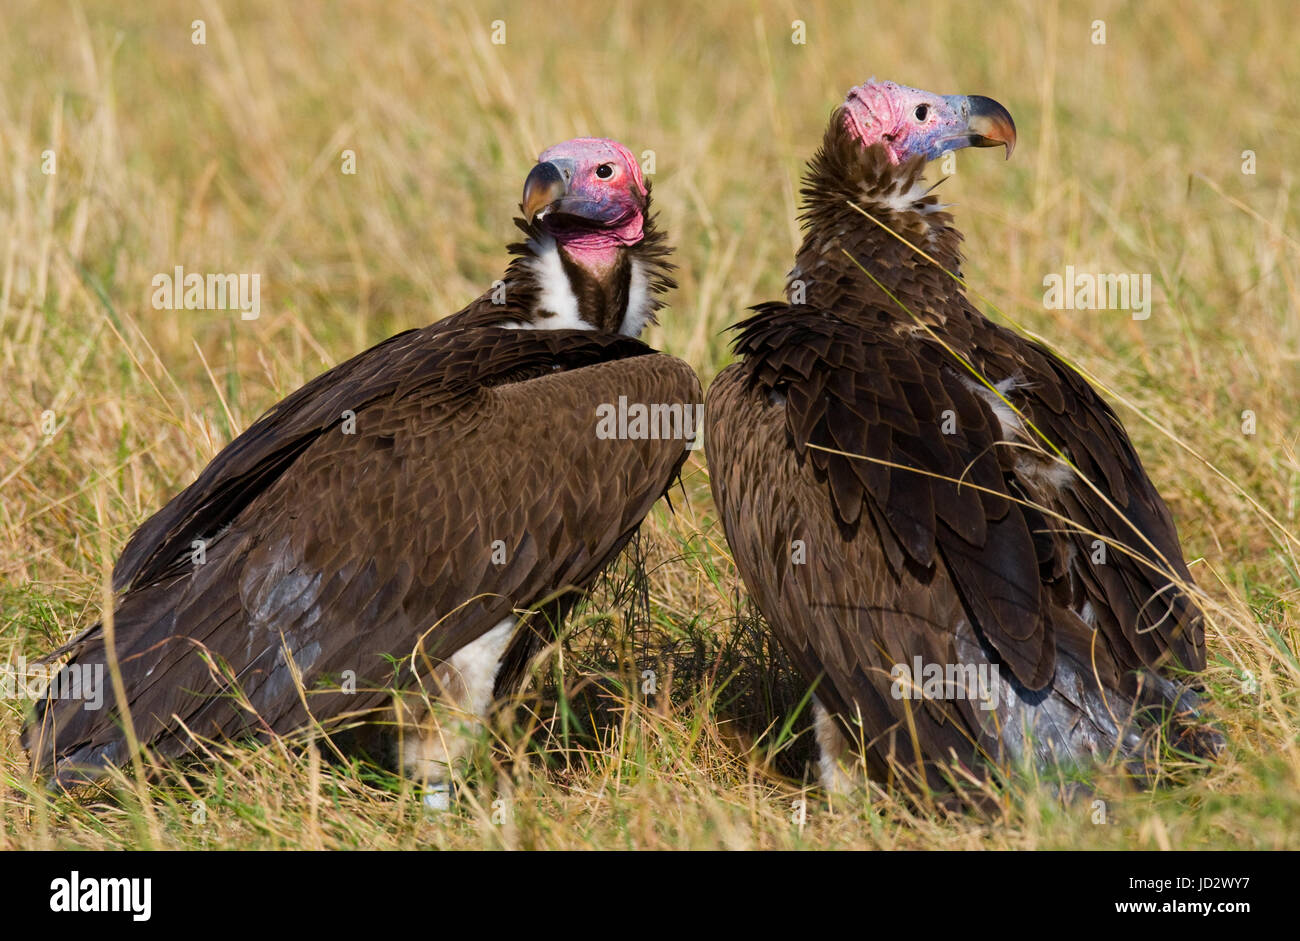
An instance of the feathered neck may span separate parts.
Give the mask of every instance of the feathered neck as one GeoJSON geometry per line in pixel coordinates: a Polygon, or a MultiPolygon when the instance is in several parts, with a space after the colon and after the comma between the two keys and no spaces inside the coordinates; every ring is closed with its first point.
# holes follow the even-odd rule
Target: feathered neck
{"type": "Polygon", "coordinates": [[[911,320],[889,294],[917,311],[934,300],[933,287],[945,298],[959,287],[944,271],[959,275],[961,238],[950,215],[922,179],[926,161],[919,156],[895,165],[881,146],[864,147],[847,132],[841,109],[837,109],[827,128],[821,147],[810,161],[802,188],[803,205],[800,216],[805,235],[787,284],[788,299],[798,303],[801,285],[805,303],[839,312],[848,294],[861,307],[872,305],[911,320]]]}
{"type": "Polygon", "coordinates": [[[674,266],[667,260],[673,250],[649,213],[648,203],[641,241],[619,249],[613,263],[594,271],[582,265],[554,237],[539,226],[516,218],[515,223],[526,238],[507,247],[513,256],[501,281],[457,316],[457,324],[535,329],[587,329],[638,337],[645,326],[656,322],[656,312],[666,305],[662,295],[677,285],[669,274],[674,266]]]}

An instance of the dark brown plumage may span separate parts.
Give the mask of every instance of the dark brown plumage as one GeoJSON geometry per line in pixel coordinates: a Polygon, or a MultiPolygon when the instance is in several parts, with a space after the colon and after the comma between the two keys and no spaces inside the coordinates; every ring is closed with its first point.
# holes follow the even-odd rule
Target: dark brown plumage
{"type": "MultiPolygon", "coordinates": [[[[1178,583],[1192,585],[1170,513],[1148,478],[1117,416],[1079,374],[1043,347],[987,320],[970,304],[957,280],[960,234],[920,181],[926,159],[919,154],[895,166],[881,145],[863,147],[837,110],[805,180],[803,218],[806,233],[788,287],[803,303],[766,303],[736,327],[735,352],[742,358],[719,375],[707,394],[706,435],[713,492],[739,572],[760,610],[839,726],[818,717],[827,787],[845,786],[831,760],[854,744],[873,775],[910,774],[923,762],[928,786],[942,783],[942,763],[967,767],[1067,764],[1109,755],[1138,759],[1148,755],[1152,731],[1166,712],[1194,718],[1196,697],[1173,679],[1175,670],[1200,670],[1206,661],[1201,616],[1178,583]],[[998,708],[985,710],[971,690],[946,687],[944,696],[899,697],[898,664],[912,668],[918,656],[925,665],[999,666],[998,708]]],[[[1216,735],[1176,721],[1173,735],[1190,750],[1213,751],[1216,735]]]]}
{"type": "MultiPolygon", "coordinates": [[[[645,214],[643,234],[596,275],[565,262],[578,317],[594,329],[543,329],[575,312],[549,309],[539,251],[557,250],[545,228],[520,221],[529,241],[515,245],[503,292],[491,290],[456,315],[422,329],[401,333],[321,375],[276,405],[221,451],[195,481],[135,531],[115,568],[117,652],[134,727],[141,742],[163,758],[187,753],[199,738],[290,732],[309,720],[286,659],[291,654],[314,718],[324,721],[388,704],[392,688],[405,688],[516,612],[541,605],[552,619],[614,558],[676,476],[687,454],[685,440],[610,440],[597,437],[597,406],[625,396],[637,403],[698,403],[701,389],[691,367],[618,332],[629,309],[633,269],[646,285],[642,315],[652,317],[668,278],[667,245],[648,216],[649,193],[634,194],[645,214]],[[346,670],[355,673],[355,694],[340,688],[346,670]],[[195,540],[205,541],[202,565],[191,560],[195,540]],[[248,707],[229,694],[237,684],[248,707]]],[[[117,704],[111,695],[102,711],[87,711],[75,700],[41,702],[24,736],[36,769],[65,782],[91,777],[103,766],[129,760],[117,704]]],[[[104,628],[98,623],[60,651],[77,663],[105,663],[104,628]]],[[[537,634],[517,631],[496,686],[515,682],[537,634]]]]}

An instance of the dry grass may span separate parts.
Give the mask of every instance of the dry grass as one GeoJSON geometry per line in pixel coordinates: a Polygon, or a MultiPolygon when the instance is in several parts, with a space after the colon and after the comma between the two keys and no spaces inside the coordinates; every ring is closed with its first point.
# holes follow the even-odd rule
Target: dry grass
{"type": "Polygon", "coordinates": [[[1022,143],[1009,165],[988,153],[964,153],[946,189],[968,238],[967,278],[989,303],[1064,351],[1109,391],[1177,519],[1194,575],[1213,599],[1208,686],[1231,747],[1215,767],[1141,794],[1098,776],[1109,825],[1095,825],[1091,801],[1061,804],[1046,783],[1013,782],[995,819],[956,818],[885,795],[867,807],[828,807],[805,788],[807,749],[795,686],[746,605],[709,500],[705,464],[693,458],[676,516],[658,508],[643,532],[644,566],[625,563],[578,617],[465,789],[459,812],[430,818],[391,775],[278,744],[238,747],[142,789],[130,777],[92,801],[33,794],[16,736],[27,702],[0,701],[0,847],[945,847],[1288,847],[1300,844],[1297,504],[1300,324],[1294,171],[1300,151],[1289,102],[1300,79],[1300,24],[1283,6],[1220,3],[943,5],[721,2],[681,11],[662,3],[581,5],[564,14],[545,5],[301,4],[296,14],[260,3],[92,4],[9,0],[0,60],[0,472],[0,662],[38,654],[97,618],[105,569],[130,532],[269,404],[321,370],[396,331],[455,311],[498,276],[523,175],[544,145],[579,134],[609,135],[656,154],[655,199],[678,248],[680,290],[649,342],[688,359],[707,382],[728,359],[720,331],[751,303],[777,296],[794,244],[797,176],[843,90],[873,74],[932,89],[994,94],[1016,115],[1022,143]],[[1066,266],[1152,273],[1158,295],[1149,321],[1119,313],[1044,311],[1041,278],[1066,266]],[[262,273],[262,317],[249,323],[228,312],[156,312],[149,302],[151,277],[174,268],[262,273]],[[665,683],[651,703],[636,694],[638,669],[652,663],[665,683]],[[207,45],[191,44],[191,19],[206,19],[207,45]],[[790,43],[792,20],[807,22],[808,45],[790,43]],[[492,45],[490,21],[506,20],[507,44],[492,45]],[[340,173],[342,150],[357,152],[357,174],[340,173]],[[1259,172],[1243,175],[1241,152],[1255,150],[1259,172]],[[1106,45],[1089,41],[1096,18],[1106,20],[1106,45]],[[1255,413],[1256,434],[1242,434],[1243,411],[1255,413]],[[40,172],[48,148],[58,172],[40,172]]]}

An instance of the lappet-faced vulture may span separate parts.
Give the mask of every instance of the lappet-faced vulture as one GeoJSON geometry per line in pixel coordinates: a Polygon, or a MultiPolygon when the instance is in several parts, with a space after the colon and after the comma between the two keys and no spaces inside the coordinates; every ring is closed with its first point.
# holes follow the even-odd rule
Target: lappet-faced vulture
{"type": "Polygon", "coordinates": [[[875,80],[853,89],[834,113],[806,173],[801,214],[805,232],[782,302],[764,303],[734,329],[737,361],[708,390],[706,437],[712,489],[737,568],[760,612],[815,690],[814,716],[823,784],[835,792],[855,785],[854,769],[926,788],[996,768],[1066,766],[1114,756],[1127,766],[1147,762],[1160,730],[1189,752],[1214,752],[1219,736],[1198,720],[1199,698],[1184,680],[1205,665],[1204,628],[1171,514],[1150,480],[1116,414],[1080,374],[1043,346],[990,321],[970,304],[959,276],[961,235],[921,177],[927,162],[966,145],[1014,147],[1015,127],[1005,107],[981,96],[945,96],[875,80]]]}
{"type": "MultiPolygon", "coordinates": [[[[445,803],[448,770],[498,691],[515,682],[547,629],[620,551],[679,472],[696,430],[685,425],[702,396],[693,369],[637,340],[671,286],[668,244],[650,216],[650,190],[632,153],[615,141],[579,138],[548,149],[526,179],[519,225],[525,235],[499,282],[458,313],[428,326],[403,332],[329,370],[275,405],[221,451],[192,483],[135,531],[114,568],[113,634],[130,720],[140,744],[161,758],[186,754],[202,739],[285,733],[390,704],[393,690],[419,685],[458,717],[456,727],[423,727],[406,735],[401,760],[407,770],[430,784],[431,803],[445,803]],[[677,405],[684,422],[668,436],[599,434],[601,410],[622,398],[631,403],[677,405]],[[540,607],[538,615],[521,624],[521,613],[540,607]]],[[[104,708],[92,712],[72,698],[42,700],[24,733],[35,769],[59,783],[82,782],[130,759],[121,704],[110,690],[104,708]]],[[[59,651],[78,665],[106,665],[106,631],[97,623],[59,651]]]]}

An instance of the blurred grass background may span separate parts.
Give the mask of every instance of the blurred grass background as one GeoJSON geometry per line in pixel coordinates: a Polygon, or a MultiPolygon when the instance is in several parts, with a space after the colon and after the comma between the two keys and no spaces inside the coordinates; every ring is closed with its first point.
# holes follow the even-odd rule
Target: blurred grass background
{"type": "Polygon", "coordinates": [[[944,190],[967,237],[966,277],[989,306],[1063,351],[1107,389],[1176,518],[1194,575],[1218,604],[1207,627],[1214,708],[1232,744],[1216,767],[1137,794],[1100,773],[1094,785],[1108,807],[1104,826],[1091,803],[1060,803],[1047,782],[1013,782],[994,821],[963,818],[882,796],[869,805],[828,807],[811,789],[798,688],[746,602],[709,501],[705,460],[693,457],[674,515],[659,507],[642,531],[640,566],[624,561],[571,626],[517,726],[500,730],[458,812],[430,818],[393,778],[367,766],[330,764],[275,744],[238,748],[143,791],[124,781],[110,800],[47,799],[31,789],[17,734],[27,702],[0,701],[0,849],[49,846],[326,847],[1298,847],[1300,839],[1297,505],[1300,386],[1294,89],[1300,84],[1300,23],[1286,3],[863,3],[789,2],[496,4],[321,2],[77,3],[5,0],[0,64],[0,663],[38,655],[98,618],[104,572],[132,530],[196,474],[230,437],[298,384],[390,334],[452,314],[499,277],[524,175],[544,146],[577,135],[611,136],[654,156],[654,201],[676,246],[679,288],[648,342],[691,361],[707,383],[728,360],[722,330],[751,304],[778,296],[795,247],[798,177],[844,91],[873,75],[940,92],[990,94],[1016,116],[1020,145],[1009,164],[992,152],[963,152],[944,190]],[[1150,272],[1157,288],[1152,313],[1044,310],[1042,278],[1071,264],[1081,271],[1150,272]],[[150,279],[180,264],[188,271],[261,273],[262,313],[153,310],[150,279]],[[638,671],[651,662],[668,685],[649,701],[636,693],[638,671]],[[342,174],[342,151],[356,152],[356,175],[342,174]],[[204,20],[207,44],[193,44],[194,19],[204,20]],[[505,21],[505,44],[493,44],[493,20],[505,21]],[[805,23],[806,45],[791,42],[795,20],[805,23]]]}

